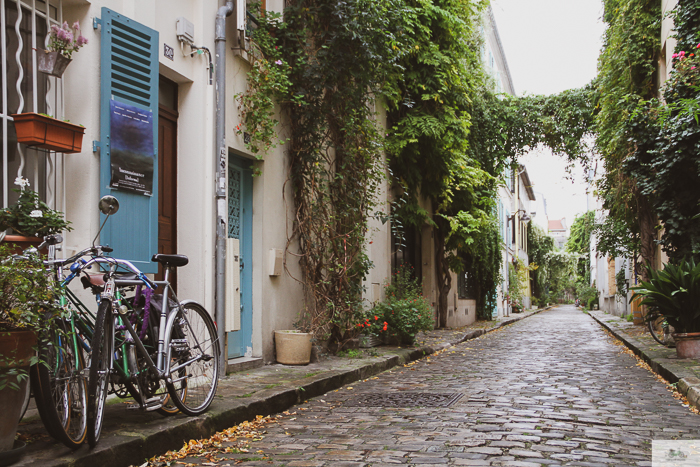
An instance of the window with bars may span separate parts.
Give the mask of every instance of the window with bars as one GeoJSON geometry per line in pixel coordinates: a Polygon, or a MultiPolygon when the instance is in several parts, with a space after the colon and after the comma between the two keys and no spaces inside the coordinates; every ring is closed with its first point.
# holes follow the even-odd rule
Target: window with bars
{"type": "Polygon", "coordinates": [[[18,144],[12,114],[27,112],[44,113],[59,118],[63,118],[63,86],[61,79],[37,72],[37,53],[43,49],[48,40],[48,33],[52,24],[61,24],[62,0],[0,0],[0,20],[1,34],[0,61],[3,87],[0,96],[0,119],[2,126],[0,133],[0,145],[2,152],[0,186],[0,195],[3,208],[17,202],[18,194],[12,191],[16,187],[15,180],[19,177],[28,179],[32,189],[53,208],[63,210],[64,203],[59,201],[59,189],[62,185],[63,167],[62,155],[18,144]]]}

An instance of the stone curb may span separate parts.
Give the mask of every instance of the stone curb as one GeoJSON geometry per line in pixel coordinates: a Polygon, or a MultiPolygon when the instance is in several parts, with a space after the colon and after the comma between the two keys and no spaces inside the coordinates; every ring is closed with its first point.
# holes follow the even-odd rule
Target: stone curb
{"type": "MultiPolygon", "coordinates": [[[[598,311],[588,311],[588,315],[610,332],[627,346],[633,352],[652,368],[653,371],[658,374],[671,383],[677,383],[677,388],[680,393],[687,398],[690,405],[700,409],[700,378],[690,374],[688,370],[668,359],[659,357],[659,350],[650,347],[643,342],[626,333],[620,328],[611,323],[605,321],[602,317],[607,316],[598,311]]],[[[672,350],[664,349],[663,354],[676,353],[672,350]]]]}
{"type": "Polygon", "coordinates": [[[453,342],[434,343],[411,349],[398,348],[381,361],[371,362],[353,369],[325,371],[298,386],[286,384],[273,388],[261,390],[244,399],[230,397],[219,401],[206,413],[197,417],[187,417],[181,416],[163,419],[159,423],[128,426],[128,422],[124,422],[124,431],[101,440],[94,450],[89,450],[84,446],[75,452],[58,456],[36,450],[27,453],[17,466],[40,465],[55,467],[90,467],[98,465],[104,467],[122,467],[126,465],[139,465],[152,456],[182,447],[183,441],[209,437],[215,433],[245,421],[253,420],[258,415],[271,415],[282,412],[297,404],[357,381],[366,379],[380,373],[485,334],[543,311],[548,308],[506,320],[493,327],[468,332],[453,342]]]}

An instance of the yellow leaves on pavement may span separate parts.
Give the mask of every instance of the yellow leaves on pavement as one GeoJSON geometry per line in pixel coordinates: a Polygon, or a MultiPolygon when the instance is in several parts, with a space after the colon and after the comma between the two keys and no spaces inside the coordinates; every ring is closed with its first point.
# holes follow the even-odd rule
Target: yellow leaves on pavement
{"type": "MultiPolygon", "coordinates": [[[[217,465],[225,459],[216,455],[227,453],[249,453],[250,441],[258,441],[263,439],[266,425],[276,422],[281,416],[264,416],[258,415],[255,420],[244,422],[238,425],[216,433],[210,438],[189,441],[178,451],[169,451],[165,454],[151,459],[141,467],[151,466],[171,465],[176,462],[180,465],[195,465],[176,461],[190,457],[205,458],[208,462],[199,465],[217,465]]],[[[284,412],[287,416],[290,412],[284,412]]]]}

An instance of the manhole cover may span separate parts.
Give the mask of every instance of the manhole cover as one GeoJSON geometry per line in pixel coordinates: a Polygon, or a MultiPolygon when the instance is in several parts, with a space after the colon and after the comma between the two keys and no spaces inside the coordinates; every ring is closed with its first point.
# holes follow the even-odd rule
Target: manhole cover
{"type": "Polygon", "coordinates": [[[396,393],[374,394],[365,394],[359,395],[345,403],[346,406],[371,407],[449,407],[462,397],[463,393],[427,393],[405,392],[400,392],[396,393]]]}

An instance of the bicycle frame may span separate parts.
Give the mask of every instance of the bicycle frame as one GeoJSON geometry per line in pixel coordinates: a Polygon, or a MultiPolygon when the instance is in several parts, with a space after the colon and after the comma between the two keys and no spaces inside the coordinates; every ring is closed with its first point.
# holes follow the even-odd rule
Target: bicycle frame
{"type": "MultiPolygon", "coordinates": [[[[129,261],[104,257],[92,258],[86,263],[85,268],[97,263],[109,268],[104,289],[100,296],[100,300],[105,299],[112,301],[111,309],[113,318],[118,320],[119,325],[123,326],[129,337],[125,344],[134,345],[139,353],[143,357],[149,372],[157,379],[163,379],[170,384],[186,378],[186,376],[173,380],[170,375],[195,360],[196,358],[171,369],[170,364],[170,347],[171,337],[169,331],[178,313],[171,313],[169,308],[171,298],[179,303],[176,295],[169,281],[170,269],[166,268],[164,281],[151,281],[129,261]],[[138,285],[154,289],[160,286],[164,287],[158,331],[157,357],[155,363],[144,345],[122,307],[121,302],[124,298],[121,293],[121,288],[138,285]],[[138,279],[121,279],[115,276],[119,268],[125,269],[137,275],[138,279]]],[[[125,351],[122,356],[124,363],[123,375],[132,382],[140,372],[140,370],[133,375],[129,369],[128,357],[125,351]]],[[[146,402],[142,399],[141,403],[142,407],[146,402]]]]}

